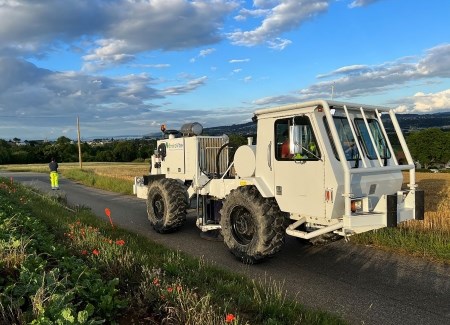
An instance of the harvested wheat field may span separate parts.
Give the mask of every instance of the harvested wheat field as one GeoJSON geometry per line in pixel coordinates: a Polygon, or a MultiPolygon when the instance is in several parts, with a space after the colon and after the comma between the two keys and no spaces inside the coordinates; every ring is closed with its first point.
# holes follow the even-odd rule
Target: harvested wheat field
{"type": "Polygon", "coordinates": [[[135,176],[140,176],[149,174],[149,163],[91,163],[83,165],[83,169],[91,171],[98,175],[111,177],[125,180],[129,180],[133,181],[135,176]]]}
{"type": "Polygon", "coordinates": [[[405,224],[405,227],[409,227],[422,230],[431,231],[442,231],[447,232],[450,236],[450,173],[416,173],[416,180],[420,189],[425,190],[425,220],[420,222],[409,222],[405,224]]]}

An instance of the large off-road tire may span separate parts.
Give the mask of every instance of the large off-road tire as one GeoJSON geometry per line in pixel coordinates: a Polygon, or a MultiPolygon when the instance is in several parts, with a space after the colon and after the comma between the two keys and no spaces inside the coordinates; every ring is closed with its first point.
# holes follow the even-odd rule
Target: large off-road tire
{"type": "Polygon", "coordinates": [[[155,230],[159,233],[167,233],[175,231],[183,225],[186,219],[187,200],[186,202],[187,193],[183,184],[177,180],[164,178],[165,179],[155,180],[149,185],[147,197],[147,208],[148,218],[155,230]]]}
{"type": "Polygon", "coordinates": [[[286,213],[281,212],[276,202],[273,198],[263,198],[255,186],[243,186],[231,191],[224,201],[221,211],[221,220],[220,222],[225,245],[228,247],[232,254],[244,263],[249,264],[253,264],[273,255],[281,249],[285,239],[285,230],[287,226],[288,218],[286,213]]]}

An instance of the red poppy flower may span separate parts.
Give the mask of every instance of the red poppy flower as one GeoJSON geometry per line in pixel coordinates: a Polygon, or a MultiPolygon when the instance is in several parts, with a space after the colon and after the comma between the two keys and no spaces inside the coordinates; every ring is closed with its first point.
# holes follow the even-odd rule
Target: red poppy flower
{"type": "Polygon", "coordinates": [[[117,240],[116,243],[117,245],[122,246],[126,243],[125,242],[124,240],[117,240]]]}
{"type": "Polygon", "coordinates": [[[95,249],[91,252],[95,255],[98,256],[100,252],[96,249],[95,249]]]}
{"type": "Polygon", "coordinates": [[[230,323],[234,321],[235,320],[235,316],[232,314],[227,314],[226,317],[225,321],[226,323],[230,323]]]}

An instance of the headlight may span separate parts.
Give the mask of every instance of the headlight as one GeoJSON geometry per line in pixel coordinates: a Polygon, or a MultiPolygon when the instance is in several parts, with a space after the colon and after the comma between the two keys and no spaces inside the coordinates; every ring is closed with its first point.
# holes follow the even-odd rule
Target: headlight
{"type": "Polygon", "coordinates": [[[362,211],[363,204],[361,199],[353,199],[355,200],[351,200],[351,212],[354,213],[360,211],[362,211]]]}

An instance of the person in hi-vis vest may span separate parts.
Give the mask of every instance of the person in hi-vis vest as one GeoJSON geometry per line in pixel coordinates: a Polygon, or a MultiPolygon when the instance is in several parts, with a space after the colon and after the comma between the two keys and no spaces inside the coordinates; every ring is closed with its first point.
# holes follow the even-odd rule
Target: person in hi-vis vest
{"type": "Polygon", "coordinates": [[[49,164],[50,174],[50,178],[52,190],[56,190],[59,189],[58,178],[58,164],[55,160],[55,158],[52,158],[50,163],[49,164]]]}

